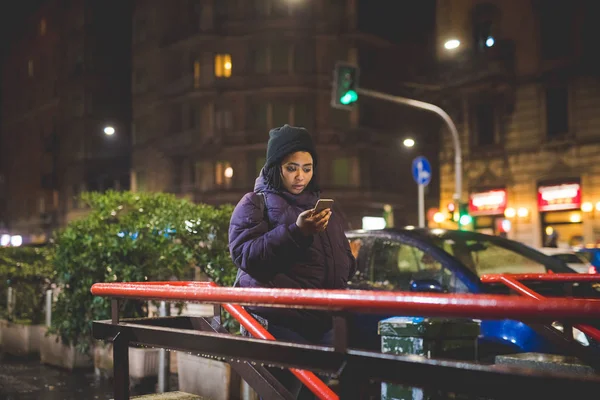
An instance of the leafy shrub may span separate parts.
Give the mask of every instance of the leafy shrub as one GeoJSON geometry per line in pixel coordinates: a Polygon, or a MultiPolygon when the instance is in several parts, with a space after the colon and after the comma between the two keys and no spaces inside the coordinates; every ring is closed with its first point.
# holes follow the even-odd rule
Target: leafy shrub
{"type": "MultiPolygon", "coordinates": [[[[228,250],[228,229],[232,206],[215,207],[190,202],[165,193],[139,193],[110,191],[105,193],[84,193],[81,200],[88,206],[90,211],[86,217],[72,222],[55,237],[55,266],[61,290],[55,304],[51,332],[57,333],[64,344],[74,344],[82,352],[87,351],[92,342],[91,331],[92,321],[110,319],[110,299],[91,296],[90,287],[98,282],[162,281],[172,279],[191,279],[196,265],[212,280],[220,285],[231,286],[235,278],[236,269],[230,258],[228,250]]],[[[122,305],[121,316],[126,317],[147,316],[144,301],[125,301],[122,305]]]]}

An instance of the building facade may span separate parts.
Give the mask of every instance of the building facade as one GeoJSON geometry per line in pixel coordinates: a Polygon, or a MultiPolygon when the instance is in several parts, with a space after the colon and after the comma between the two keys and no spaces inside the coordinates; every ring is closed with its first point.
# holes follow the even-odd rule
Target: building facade
{"type": "Polygon", "coordinates": [[[122,39],[131,35],[131,2],[114,0],[99,2],[79,0],[49,0],[13,35],[18,38],[12,43],[4,61],[2,77],[2,106],[0,164],[0,184],[2,203],[2,220],[9,234],[22,235],[25,242],[42,238],[80,213],[83,207],[76,199],[81,191],[129,188],[130,105],[131,69],[130,42],[122,39]],[[104,133],[106,126],[115,129],[111,137],[104,133]]]}
{"type": "Polygon", "coordinates": [[[193,200],[212,204],[235,203],[254,186],[254,181],[264,163],[269,129],[287,123],[306,127],[313,135],[320,155],[318,174],[325,196],[336,199],[353,228],[360,228],[364,216],[382,217],[385,205],[392,205],[398,224],[406,221],[408,203],[415,203],[417,186],[410,183],[410,161],[399,146],[402,123],[398,109],[362,97],[353,111],[337,110],[330,106],[332,73],[336,60],[357,63],[361,68],[360,85],[376,89],[389,89],[388,77],[402,73],[401,50],[384,40],[357,30],[357,5],[355,0],[316,1],[232,0],[190,0],[173,2],[137,0],[134,9],[133,38],[133,153],[132,186],[135,190],[168,191],[193,200]]]}
{"type": "MultiPolygon", "coordinates": [[[[443,87],[437,98],[450,112],[458,127],[463,155],[463,202],[469,202],[473,223],[467,228],[493,234],[501,234],[533,246],[558,244],[562,246],[596,244],[600,242],[600,166],[597,161],[600,154],[600,83],[595,41],[600,29],[595,19],[600,8],[595,1],[556,2],[540,1],[460,1],[438,0],[436,21],[437,61],[432,74],[443,87]]],[[[454,153],[448,132],[442,131],[440,209],[445,214],[454,190],[454,153]]],[[[430,226],[456,227],[450,220],[439,223],[430,222],[430,226]]]]}

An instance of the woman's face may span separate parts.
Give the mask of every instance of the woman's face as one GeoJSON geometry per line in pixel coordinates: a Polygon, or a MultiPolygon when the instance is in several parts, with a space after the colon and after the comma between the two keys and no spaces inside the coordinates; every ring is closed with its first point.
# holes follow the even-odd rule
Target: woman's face
{"type": "Polygon", "coordinates": [[[313,176],[313,159],[310,153],[301,151],[287,155],[282,161],[281,166],[281,175],[284,189],[293,194],[301,194],[310,182],[313,176]]]}

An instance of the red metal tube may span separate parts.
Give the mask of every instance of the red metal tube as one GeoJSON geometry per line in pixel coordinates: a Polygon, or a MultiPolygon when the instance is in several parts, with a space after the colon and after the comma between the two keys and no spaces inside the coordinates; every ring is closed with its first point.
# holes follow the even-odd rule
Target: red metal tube
{"type": "MultiPolygon", "coordinates": [[[[229,304],[223,304],[223,307],[251,333],[254,337],[267,340],[277,340],[265,329],[249,314],[239,305],[229,304]]],[[[327,400],[340,399],[321,379],[319,379],[313,372],[292,368],[289,370],[320,399],[327,400]]]]}
{"type": "Polygon", "coordinates": [[[509,276],[518,281],[540,281],[563,282],[600,282],[600,274],[588,274],[568,273],[554,274],[547,273],[549,274],[486,274],[480,277],[480,280],[485,283],[500,282],[502,276],[509,276]]]}
{"type": "MultiPolygon", "coordinates": [[[[229,313],[256,338],[267,340],[277,340],[265,329],[242,307],[236,304],[230,304],[226,303],[221,305],[229,313]]],[[[338,400],[339,396],[335,393],[319,378],[313,372],[293,368],[289,368],[291,372],[321,400],[338,400]]],[[[144,282],[144,284],[149,286],[178,287],[219,287],[213,282],[191,281],[163,281],[161,282],[156,281],[152,282],[144,282]]]]}
{"type": "Polygon", "coordinates": [[[512,276],[502,275],[499,277],[500,281],[510,288],[521,294],[536,300],[542,300],[546,298],[516,280],[512,276]]]}
{"type": "MultiPolygon", "coordinates": [[[[508,287],[514,290],[520,294],[535,299],[539,301],[547,301],[547,298],[545,296],[541,295],[528,287],[517,281],[514,275],[498,275],[499,281],[503,283],[508,287]]],[[[574,327],[578,329],[595,340],[600,342],[600,330],[589,325],[575,324],[574,327]]]]}
{"type": "Polygon", "coordinates": [[[496,319],[543,320],[549,321],[558,319],[573,320],[600,318],[600,300],[550,298],[543,302],[511,296],[468,294],[448,294],[389,292],[378,292],[358,290],[315,290],[209,287],[179,283],[175,285],[157,285],[140,283],[98,283],[93,285],[91,291],[94,295],[111,297],[216,303],[231,303],[247,305],[261,305],[277,307],[288,307],[354,311],[381,314],[478,318],[496,319]]]}

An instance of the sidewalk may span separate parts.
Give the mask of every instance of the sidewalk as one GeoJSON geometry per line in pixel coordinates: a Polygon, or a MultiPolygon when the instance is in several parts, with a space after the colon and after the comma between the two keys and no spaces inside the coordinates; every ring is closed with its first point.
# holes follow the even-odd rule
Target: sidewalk
{"type": "MultiPolygon", "coordinates": [[[[108,400],[113,398],[112,387],[112,382],[108,380],[97,378],[92,370],[72,372],[44,365],[37,360],[25,361],[3,356],[0,360],[0,400],[81,400],[85,399],[96,400],[108,400]]],[[[141,395],[155,392],[154,382],[132,388],[131,395],[141,395]]],[[[172,376],[171,390],[176,386],[176,377],[172,376]]]]}

